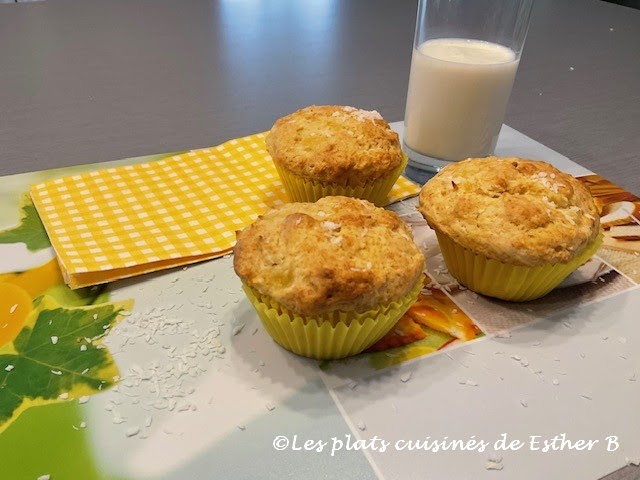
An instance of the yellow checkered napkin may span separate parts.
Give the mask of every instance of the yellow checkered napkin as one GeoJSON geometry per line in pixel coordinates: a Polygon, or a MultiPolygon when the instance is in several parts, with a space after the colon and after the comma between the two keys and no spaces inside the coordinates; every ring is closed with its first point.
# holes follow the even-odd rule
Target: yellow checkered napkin
{"type": "MultiPolygon", "coordinates": [[[[221,256],[230,252],[235,242],[235,233],[252,222],[268,208],[287,201],[286,193],[264,145],[265,132],[229,141],[216,147],[198,150],[152,162],[94,171],[60,178],[31,186],[31,195],[55,250],[66,281],[73,289],[221,256]]],[[[392,189],[390,202],[419,192],[419,186],[402,177],[392,189]]]]}

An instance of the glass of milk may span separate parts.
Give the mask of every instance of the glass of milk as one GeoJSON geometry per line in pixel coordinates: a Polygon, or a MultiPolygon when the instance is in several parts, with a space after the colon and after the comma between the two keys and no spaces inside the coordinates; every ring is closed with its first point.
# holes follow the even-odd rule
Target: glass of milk
{"type": "Polygon", "coordinates": [[[412,169],[432,173],[451,162],[473,157],[484,157],[492,154],[496,145],[527,33],[533,0],[419,0],[418,11],[406,106],[403,143],[409,157],[409,177],[412,169]]]}

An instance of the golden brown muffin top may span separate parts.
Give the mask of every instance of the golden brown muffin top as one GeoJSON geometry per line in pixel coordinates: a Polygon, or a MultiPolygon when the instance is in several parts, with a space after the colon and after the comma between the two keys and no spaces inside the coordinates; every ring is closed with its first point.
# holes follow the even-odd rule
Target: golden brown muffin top
{"type": "Polygon", "coordinates": [[[347,106],[309,106],[277,120],[265,140],[267,149],[274,161],[295,174],[307,179],[344,185],[362,184],[386,176],[403,163],[404,156],[397,133],[392,130],[387,122],[375,111],[366,111],[347,106]]]}
{"type": "Polygon", "coordinates": [[[590,192],[580,181],[544,162],[514,158],[489,157],[485,159],[469,159],[448,165],[424,185],[420,194],[418,208],[431,227],[444,233],[462,246],[490,258],[509,264],[532,266],[551,263],[566,263],[579,254],[587,244],[599,234],[599,215],[590,192]]]}
{"type": "Polygon", "coordinates": [[[339,196],[323,197],[315,203],[289,203],[268,211],[254,223],[237,234],[237,242],[234,248],[234,269],[243,282],[294,312],[305,315],[314,315],[338,310],[363,312],[400,299],[409,292],[423,271],[424,257],[412,238],[411,230],[395,213],[376,207],[368,201],[339,196]]]}

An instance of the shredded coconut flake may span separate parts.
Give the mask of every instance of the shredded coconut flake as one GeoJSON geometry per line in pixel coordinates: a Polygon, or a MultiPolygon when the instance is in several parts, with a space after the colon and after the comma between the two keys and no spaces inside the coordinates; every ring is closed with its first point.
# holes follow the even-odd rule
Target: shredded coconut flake
{"type": "Polygon", "coordinates": [[[322,227],[329,230],[335,230],[341,227],[341,225],[331,221],[325,221],[321,223],[321,225],[322,227]]]}
{"type": "Polygon", "coordinates": [[[504,467],[503,464],[495,462],[488,461],[487,463],[486,461],[485,468],[488,470],[503,470],[504,467]]]}
{"type": "Polygon", "coordinates": [[[380,113],[375,110],[368,111],[364,110],[357,109],[350,107],[345,107],[344,110],[348,112],[351,116],[356,118],[358,121],[363,122],[369,120],[373,122],[376,120],[382,120],[380,113]],[[350,108],[349,110],[346,108],[350,108]]]}

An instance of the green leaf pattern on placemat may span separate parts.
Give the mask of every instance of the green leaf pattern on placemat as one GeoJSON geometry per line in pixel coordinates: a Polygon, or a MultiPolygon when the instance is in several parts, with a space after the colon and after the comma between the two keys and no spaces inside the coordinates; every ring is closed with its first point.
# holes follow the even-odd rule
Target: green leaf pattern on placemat
{"type": "Polygon", "coordinates": [[[65,307],[58,304],[52,297],[43,296],[29,315],[23,328],[13,341],[0,348],[0,432],[6,428],[20,413],[29,407],[86,396],[111,387],[118,379],[118,370],[107,348],[100,341],[121,317],[123,311],[128,311],[134,305],[132,301],[109,303],[84,307],[65,307]]]}
{"type": "Polygon", "coordinates": [[[21,195],[20,208],[20,223],[15,227],[0,231],[0,243],[8,244],[21,242],[26,244],[27,248],[31,251],[37,251],[51,246],[49,239],[35,207],[28,193],[21,195]]]}

